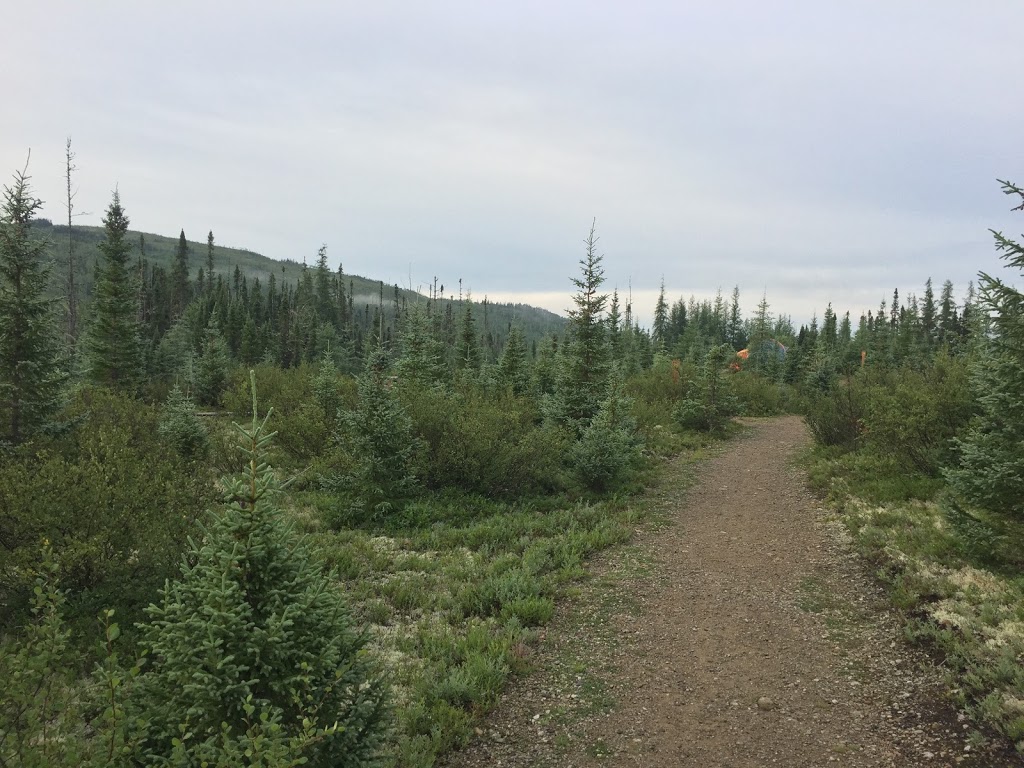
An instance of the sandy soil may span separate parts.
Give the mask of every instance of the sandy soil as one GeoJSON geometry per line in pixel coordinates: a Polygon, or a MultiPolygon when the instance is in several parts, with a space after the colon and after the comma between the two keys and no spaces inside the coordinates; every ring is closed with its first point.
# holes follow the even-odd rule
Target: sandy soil
{"type": "Polygon", "coordinates": [[[513,685],[466,749],[448,758],[449,768],[488,766],[680,766],[741,768],[759,766],[1020,766],[1021,761],[996,740],[987,741],[943,699],[941,668],[901,641],[898,620],[887,611],[881,593],[845,541],[840,527],[808,491],[792,457],[809,439],[799,417],[747,420],[752,430],[699,467],[697,483],[686,483],[691,470],[680,464],[651,496],[665,524],[645,527],[630,546],[616,550],[594,564],[592,579],[565,604],[537,654],[535,673],[513,685]]]}

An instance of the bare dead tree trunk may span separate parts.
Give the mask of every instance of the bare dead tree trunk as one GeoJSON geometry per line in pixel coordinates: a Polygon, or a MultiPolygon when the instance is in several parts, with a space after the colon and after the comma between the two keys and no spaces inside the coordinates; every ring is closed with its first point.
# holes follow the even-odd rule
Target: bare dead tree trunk
{"type": "Polygon", "coordinates": [[[69,136],[66,141],[66,187],[67,199],[66,204],[68,216],[68,269],[66,289],[67,293],[67,333],[71,346],[75,345],[78,335],[77,301],[75,281],[75,265],[74,240],[72,227],[73,219],[73,200],[77,193],[72,184],[72,173],[77,169],[74,164],[75,154],[72,150],[71,140],[69,136]]]}

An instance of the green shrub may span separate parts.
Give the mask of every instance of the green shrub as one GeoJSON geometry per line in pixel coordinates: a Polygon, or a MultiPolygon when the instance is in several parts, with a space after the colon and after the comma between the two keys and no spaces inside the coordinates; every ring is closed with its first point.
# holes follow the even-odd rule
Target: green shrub
{"type": "Polygon", "coordinates": [[[423,447],[420,462],[424,484],[434,490],[450,488],[495,498],[506,498],[558,492],[563,488],[564,456],[569,446],[569,436],[565,430],[551,424],[538,424],[538,414],[532,402],[504,393],[489,397],[470,386],[457,393],[437,388],[401,388],[401,395],[423,447]]]}
{"type": "Polygon", "coordinates": [[[727,344],[711,348],[706,356],[701,375],[676,407],[674,414],[679,425],[685,429],[707,432],[717,432],[722,430],[732,417],[738,413],[739,405],[731,389],[731,381],[725,372],[726,366],[734,356],[734,351],[727,344]]]}
{"type": "Polygon", "coordinates": [[[854,376],[848,376],[835,382],[829,391],[808,393],[806,422],[816,442],[824,446],[839,446],[852,451],[857,446],[862,436],[867,405],[863,384],[854,376]]]}
{"type": "Polygon", "coordinates": [[[762,376],[751,370],[739,370],[730,376],[730,385],[743,413],[750,416],[771,416],[794,411],[795,394],[790,385],[762,376]]]}
{"type": "Polygon", "coordinates": [[[377,763],[388,726],[385,690],[364,653],[365,635],[357,631],[330,576],[314,563],[305,543],[294,535],[273,500],[280,486],[265,458],[273,435],[267,433],[267,418],[256,418],[255,395],[251,428],[239,430],[247,465],[242,476],[230,481],[225,510],[211,519],[201,540],[191,546],[179,580],[166,584],[159,604],[149,607],[150,622],[141,628],[149,665],[138,681],[134,703],[146,729],[139,751],[143,762],[229,765],[261,758],[258,764],[293,765],[302,757],[309,766],[365,766],[377,763]]]}
{"type": "Polygon", "coordinates": [[[921,370],[906,368],[895,371],[869,390],[863,419],[864,439],[867,449],[891,457],[899,464],[908,470],[935,477],[939,475],[940,469],[952,460],[954,448],[953,439],[966,425],[972,411],[971,396],[964,362],[941,354],[927,367],[921,370]]]}
{"type": "Polygon", "coordinates": [[[5,513],[4,529],[5,545],[0,551],[0,599],[6,619],[22,617],[40,540],[50,540],[61,571],[61,580],[72,596],[69,615],[92,619],[102,607],[115,607],[130,617],[154,597],[158,587],[173,571],[196,517],[213,496],[209,475],[167,449],[159,433],[158,410],[106,389],[80,390],[61,416],[75,426],[63,436],[14,453],[0,467],[0,507],[5,513]]]}

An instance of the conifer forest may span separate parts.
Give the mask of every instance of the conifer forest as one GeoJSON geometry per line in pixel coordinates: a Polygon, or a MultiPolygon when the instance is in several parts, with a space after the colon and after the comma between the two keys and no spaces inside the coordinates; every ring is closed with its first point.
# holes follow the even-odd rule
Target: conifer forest
{"type": "MultiPolygon", "coordinates": [[[[857,316],[833,307],[798,327],[770,295],[741,296],[738,287],[705,301],[661,292],[646,328],[627,294],[608,288],[599,222],[581,227],[578,252],[565,254],[566,316],[470,294],[454,274],[415,290],[332,269],[327,244],[299,264],[221,246],[212,231],[194,240],[134,231],[131,190],[112,193],[99,228],[46,220],[28,169],[8,175],[0,208],[0,680],[0,766],[430,766],[465,744],[511,682],[530,674],[532,654],[557,613],[572,601],[592,556],[629,540],[647,512],[641,500],[674,455],[699,459],[745,434],[742,418],[801,414],[815,443],[801,460],[814,490],[840,514],[856,548],[903,618],[907,639],[943,659],[956,705],[979,729],[1024,748],[1024,298],[1015,285],[1024,270],[1024,246],[1007,234],[993,233],[1006,270],[961,286],[923,271],[918,285],[886,286],[875,308],[857,316]]],[[[1024,189],[1001,181],[1009,206],[1024,213],[1024,189]]]]}

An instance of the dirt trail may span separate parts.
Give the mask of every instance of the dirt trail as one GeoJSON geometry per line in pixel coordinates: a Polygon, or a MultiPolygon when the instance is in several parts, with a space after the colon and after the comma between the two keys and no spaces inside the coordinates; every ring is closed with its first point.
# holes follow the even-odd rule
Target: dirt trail
{"type": "Polygon", "coordinates": [[[758,766],[1005,766],[1022,764],[999,746],[985,745],[940,697],[939,672],[921,655],[905,648],[877,590],[815,498],[806,491],[801,471],[791,465],[793,453],[809,439],[800,418],[750,420],[751,434],[733,442],[700,469],[698,482],[687,491],[680,480],[668,480],[658,493],[668,525],[639,535],[635,545],[604,558],[594,579],[549,633],[535,674],[513,686],[472,745],[449,761],[450,766],[679,766],[744,768],[758,766]]]}

